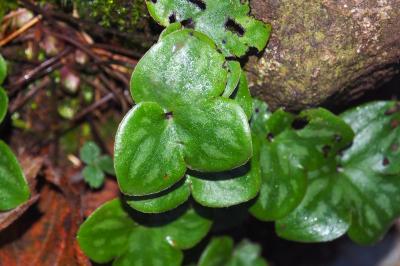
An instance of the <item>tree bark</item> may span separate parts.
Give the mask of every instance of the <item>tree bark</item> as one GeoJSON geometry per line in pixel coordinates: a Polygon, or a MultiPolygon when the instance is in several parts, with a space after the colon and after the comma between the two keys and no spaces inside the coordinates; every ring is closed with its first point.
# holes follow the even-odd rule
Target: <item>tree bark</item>
{"type": "Polygon", "coordinates": [[[311,0],[307,1],[299,0],[251,0],[252,13],[259,19],[272,24],[273,31],[269,44],[261,57],[252,57],[246,65],[253,94],[267,101],[272,108],[283,107],[292,110],[297,110],[321,104],[334,95],[346,99],[352,99],[359,96],[368,89],[375,88],[381,83],[399,73],[400,67],[400,0],[311,0]]]}

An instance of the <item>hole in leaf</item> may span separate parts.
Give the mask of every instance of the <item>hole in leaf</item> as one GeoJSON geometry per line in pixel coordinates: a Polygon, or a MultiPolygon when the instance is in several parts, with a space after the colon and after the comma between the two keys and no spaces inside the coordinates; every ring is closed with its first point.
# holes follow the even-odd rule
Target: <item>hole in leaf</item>
{"type": "Polygon", "coordinates": [[[400,104],[396,104],[396,105],[388,109],[384,114],[389,116],[390,115],[395,114],[395,113],[400,111],[400,104]]]}
{"type": "Polygon", "coordinates": [[[382,162],[383,166],[385,166],[389,165],[390,162],[388,158],[386,157],[385,156],[382,162]]]}
{"type": "Polygon", "coordinates": [[[309,121],[305,118],[296,118],[292,123],[292,128],[296,130],[300,130],[305,128],[309,123],[309,121]]]}
{"type": "MultiPolygon", "coordinates": [[[[185,27],[187,28],[194,29],[195,27],[195,23],[194,23],[193,19],[190,18],[182,21],[181,20],[181,24],[185,27]]],[[[192,32],[191,34],[193,34],[192,32]]]]}
{"type": "Polygon", "coordinates": [[[165,118],[168,119],[168,120],[173,118],[173,112],[168,112],[166,113],[165,114],[165,118]]]}
{"type": "Polygon", "coordinates": [[[201,0],[188,0],[189,2],[195,5],[202,10],[205,10],[206,8],[206,4],[201,0]]]}
{"type": "Polygon", "coordinates": [[[255,108],[255,113],[259,113],[259,108],[255,108]]]}
{"type": "Polygon", "coordinates": [[[176,22],[176,16],[174,13],[170,15],[169,18],[169,23],[173,23],[176,22]]]}
{"type": "Polygon", "coordinates": [[[241,37],[244,35],[245,31],[242,27],[241,25],[240,25],[230,18],[229,17],[225,24],[226,29],[236,34],[241,37]]]}
{"type": "Polygon", "coordinates": [[[157,0],[151,0],[152,3],[156,4],[157,2],[157,0]]]}

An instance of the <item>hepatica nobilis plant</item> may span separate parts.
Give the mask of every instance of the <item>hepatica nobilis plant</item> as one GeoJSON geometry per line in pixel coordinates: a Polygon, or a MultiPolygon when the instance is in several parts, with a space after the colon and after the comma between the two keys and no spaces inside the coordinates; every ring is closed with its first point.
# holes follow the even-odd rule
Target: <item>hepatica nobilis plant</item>
{"type": "MultiPolygon", "coordinates": [[[[114,261],[114,265],[181,265],[183,258],[182,250],[192,248],[207,235],[216,216],[212,208],[223,208],[245,203],[250,214],[263,221],[275,221],[277,234],[284,238],[304,242],[315,242],[332,240],[346,233],[356,242],[365,244],[374,242],[380,238],[400,212],[400,105],[394,102],[374,102],[337,115],[321,108],[306,110],[296,115],[280,109],[272,113],[266,104],[251,97],[245,75],[238,60],[252,49],[263,50],[269,37],[270,26],[250,17],[248,1],[232,0],[217,1],[165,0],[146,1],[150,14],[158,23],[166,27],[156,44],[144,55],[133,72],[131,82],[131,94],[136,104],[123,120],[116,135],[114,165],[116,175],[123,197],[109,202],[99,208],[82,225],[78,233],[79,244],[91,259],[99,263],[114,261]]],[[[254,262],[229,259],[234,246],[231,239],[215,239],[200,257],[200,265],[267,265],[259,256],[259,251],[251,245],[243,245],[253,256],[254,262]],[[220,247],[225,257],[214,257],[220,247]]]]}
{"type": "MultiPolygon", "coordinates": [[[[10,210],[27,201],[30,195],[29,188],[23,172],[16,157],[8,146],[4,141],[0,140],[0,213],[6,211],[10,210]]],[[[7,113],[8,105],[8,97],[6,92],[1,86],[6,77],[7,71],[6,62],[0,54],[0,123],[2,123],[7,113]]]]}

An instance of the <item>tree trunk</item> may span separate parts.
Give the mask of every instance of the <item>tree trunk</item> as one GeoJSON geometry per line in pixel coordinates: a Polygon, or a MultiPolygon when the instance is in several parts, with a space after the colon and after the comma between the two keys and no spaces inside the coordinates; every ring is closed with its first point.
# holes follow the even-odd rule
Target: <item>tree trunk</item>
{"type": "Polygon", "coordinates": [[[259,58],[251,57],[246,67],[249,72],[249,79],[253,94],[265,100],[274,108],[282,106],[292,110],[298,110],[306,107],[318,105],[324,102],[333,95],[338,95],[345,99],[352,99],[357,97],[367,90],[375,87],[399,73],[400,59],[400,0],[341,0],[337,1],[329,0],[311,0],[307,1],[299,0],[251,0],[252,13],[259,19],[272,24],[273,32],[269,43],[263,55],[259,58]]]}

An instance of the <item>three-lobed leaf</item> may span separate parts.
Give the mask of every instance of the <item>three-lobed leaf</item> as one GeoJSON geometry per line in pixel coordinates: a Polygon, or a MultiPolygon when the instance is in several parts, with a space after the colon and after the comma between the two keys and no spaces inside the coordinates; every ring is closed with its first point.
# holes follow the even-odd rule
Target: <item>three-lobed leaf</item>
{"type": "MultiPolygon", "coordinates": [[[[220,97],[226,88],[227,72],[224,66],[225,60],[208,37],[192,30],[181,30],[173,25],[171,29],[167,28],[157,44],[146,54],[136,67],[132,76],[131,87],[132,96],[138,104],[126,116],[120,126],[116,136],[115,153],[115,165],[118,182],[123,193],[135,196],[142,196],[158,193],[167,189],[182,179],[187,168],[204,172],[219,172],[229,170],[245,164],[252,157],[252,147],[250,130],[245,112],[235,100],[220,97]]],[[[244,95],[248,88],[244,85],[244,95]]]]}
{"type": "Polygon", "coordinates": [[[205,34],[214,40],[214,41],[226,56],[235,56],[240,57],[246,54],[253,47],[260,51],[265,47],[271,30],[270,26],[249,16],[250,10],[248,1],[234,0],[226,0],[220,1],[208,0],[196,1],[184,0],[180,1],[168,0],[159,0],[157,1],[146,1],[151,16],[159,23],[164,26],[168,26],[172,22],[178,21],[188,25],[196,30],[205,34]]]}
{"type": "Polygon", "coordinates": [[[0,141],[0,211],[6,211],[14,208],[28,200],[30,195],[29,188],[26,180],[22,170],[15,156],[8,146],[2,141],[0,141]]]}
{"type": "Polygon", "coordinates": [[[82,225],[78,233],[78,242],[83,251],[94,261],[98,263],[106,263],[114,260],[113,265],[180,265],[183,258],[182,249],[187,249],[192,247],[198,243],[208,232],[211,226],[211,221],[200,215],[193,208],[181,208],[177,211],[173,213],[168,213],[161,215],[143,215],[129,211],[119,198],[105,204],[94,212],[82,225]]]}

